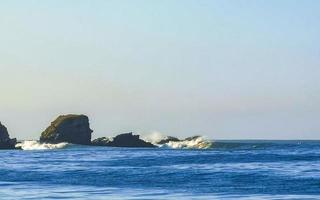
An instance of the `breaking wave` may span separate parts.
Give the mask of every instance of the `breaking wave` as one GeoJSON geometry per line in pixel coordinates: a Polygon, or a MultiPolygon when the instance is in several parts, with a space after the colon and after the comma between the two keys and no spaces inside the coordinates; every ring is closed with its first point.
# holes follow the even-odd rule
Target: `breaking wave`
{"type": "Polygon", "coordinates": [[[159,144],[157,143],[166,138],[166,135],[163,134],[159,132],[155,131],[153,131],[153,132],[145,134],[141,133],[140,132],[141,138],[142,140],[143,138],[143,140],[151,143],[155,145],[159,144]]]}
{"type": "Polygon", "coordinates": [[[159,132],[153,132],[151,133],[146,135],[142,135],[142,139],[155,145],[162,148],[186,149],[207,149],[212,147],[213,145],[212,141],[206,139],[202,136],[197,136],[186,138],[181,140],[177,138],[168,136],[159,132]]]}
{"type": "Polygon", "coordinates": [[[203,138],[204,137],[198,136],[200,137],[195,137],[191,139],[187,139],[180,141],[170,141],[164,144],[159,145],[157,146],[167,148],[182,149],[207,149],[212,147],[212,142],[203,138]]]}
{"type": "Polygon", "coordinates": [[[33,140],[27,140],[17,144],[16,147],[25,150],[42,150],[57,149],[64,148],[70,144],[66,143],[61,143],[55,144],[41,143],[37,141],[33,140]]]}

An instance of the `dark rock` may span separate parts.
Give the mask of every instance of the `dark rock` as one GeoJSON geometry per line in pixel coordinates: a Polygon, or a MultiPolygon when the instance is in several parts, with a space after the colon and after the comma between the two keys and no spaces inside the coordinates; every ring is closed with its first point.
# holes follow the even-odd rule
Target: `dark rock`
{"type": "Polygon", "coordinates": [[[183,140],[186,141],[190,141],[194,140],[198,138],[201,138],[203,136],[195,135],[197,136],[188,137],[183,140]]]}
{"type": "Polygon", "coordinates": [[[87,145],[91,144],[91,133],[93,132],[90,128],[89,124],[89,120],[87,116],[83,115],[75,115],[71,114],[69,115],[62,115],[52,122],[50,126],[43,132],[42,133],[40,138],[40,142],[47,143],[57,143],[66,142],[76,144],[80,144],[87,145]]]}
{"type": "Polygon", "coordinates": [[[111,147],[112,146],[119,147],[155,147],[154,145],[150,143],[140,139],[139,136],[140,135],[133,135],[132,132],[130,133],[126,133],[118,135],[112,139],[114,140],[110,142],[111,147]]]}
{"type": "Polygon", "coordinates": [[[17,144],[17,140],[15,138],[11,139],[10,139],[7,129],[4,125],[1,124],[1,121],[0,124],[0,149],[15,149],[15,145],[17,144]]]}
{"type": "Polygon", "coordinates": [[[167,137],[163,139],[156,143],[159,144],[165,144],[171,141],[176,142],[180,141],[178,138],[170,136],[167,136],[167,137]]]}
{"type": "Polygon", "coordinates": [[[92,144],[93,145],[101,146],[120,147],[155,147],[154,145],[139,138],[139,135],[134,135],[130,132],[131,133],[126,133],[118,135],[112,139],[111,140],[104,137],[103,138],[99,138],[93,141],[92,144]]]}

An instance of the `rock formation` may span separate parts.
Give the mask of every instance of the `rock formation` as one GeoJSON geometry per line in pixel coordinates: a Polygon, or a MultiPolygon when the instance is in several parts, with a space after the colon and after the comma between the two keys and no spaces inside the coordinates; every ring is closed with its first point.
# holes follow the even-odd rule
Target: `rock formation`
{"type": "Polygon", "coordinates": [[[89,124],[89,120],[87,116],[83,115],[78,115],[70,114],[68,115],[62,115],[52,122],[50,126],[43,132],[42,133],[40,138],[40,142],[45,143],[57,143],[66,142],[76,144],[80,144],[87,145],[91,144],[91,133],[93,132],[90,128],[89,124]]]}
{"type": "Polygon", "coordinates": [[[4,125],[1,124],[1,121],[0,124],[0,149],[15,149],[15,145],[16,145],[17,141],[14,137],[14,139],[10,139],[7,129],[4,125]]]}
{"type": "Polygon", "coordinates": [[[158,142],[156,143],[159,144],[165,144],[171,141],[172,142],[176,142],[181,141],[181,140],[175,137],[170,136],[166,136],[166,137],[158,142]]]}
{"type": "Polygon", "coordinates": [[[92,141],[92,145],[98,146],[102,146],[121,147],[155,147],[154,145],[139,138],[139,135],[133,135],[131,131],[130,133],[126,133],[118,135],[115,137],[111,139],[106,138],[104,137],[96,139],[92,141]]]}

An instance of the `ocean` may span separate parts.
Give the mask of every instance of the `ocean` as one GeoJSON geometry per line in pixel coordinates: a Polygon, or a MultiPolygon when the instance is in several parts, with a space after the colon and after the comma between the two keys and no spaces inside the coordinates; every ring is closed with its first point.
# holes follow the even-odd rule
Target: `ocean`
{"type": "Polygon", "coordinates": [[[63,144],[38,148],[30,148],[26,150],[0,150],[0,199],[29,199],[141,199],[300,199],[320,199],[320,141],[250,141],[240,140],[238,141],[214,141],[212,147],[207,149],[139,148],[98,147],[63,144]]]}

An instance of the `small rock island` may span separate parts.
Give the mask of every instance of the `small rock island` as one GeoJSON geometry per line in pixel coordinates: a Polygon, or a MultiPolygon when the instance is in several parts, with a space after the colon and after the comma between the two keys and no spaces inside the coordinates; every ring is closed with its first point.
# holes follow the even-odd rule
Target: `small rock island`
{"type": "Polygon", "coordinates": [[[115,137],[111,139],[109,139],[105,137],[99,138],[92,141],[92,145],[98,146],[102,146],[121,147],[156,147],[156,146],[139,138],[139,135],[133,135],[133,133],[131,131],[130,133],[126,133],[118,135],[115,137]]]}
{"type": "Polygon", "coordinates": [[[91,133],[94,132],[90,129],[89,122],[89,118],[85,115],[80,115],[70,114],[68,115],[62,115],[55,119],[51,124],[46,130],[42,132],[40,139],[41,144],[42,143],[51,143],[55,144],[57,143],[66,142],[75,144],[90,145],[91,143],[91,133]]]}
{"type": "Polygon", "coordinates": [[[9,136],[9,134],[7,128],[5,126],[1,124],[1,121],[0,123],[0,149],[15,149],[15,144],[16,146],[17,142],[16,138],[11,139],[9,136]]]}

